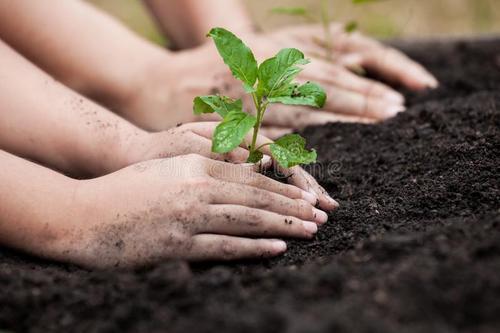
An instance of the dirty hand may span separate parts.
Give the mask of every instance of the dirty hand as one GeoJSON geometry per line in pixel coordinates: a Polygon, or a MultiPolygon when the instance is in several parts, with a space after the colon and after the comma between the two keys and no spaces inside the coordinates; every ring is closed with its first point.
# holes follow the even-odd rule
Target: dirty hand
{"type": "MultiPolygon", "coordinates": [[[[130,165],[138,162],[161,158],[171,157],[190,154],[196,154],[216,160],[227,161],[235,163],[244,163],[248,157],[249,153],[244,144],[229,153],[223,154],[213,153],[211,149],[212,143],[211,139],[214,131],[218,123],[214,122],[198,122],[185,124],[162,132],[149,133],[145,132],[141,135],[132,138],[128,145],[127,157],[117,160],[127,160],[126,165],[130,165]]],[[[281,173],[287,176],[288,182],[311,194],[321,208],[328,210],[332,210],[338,207],[338,203],[329,196],[327,192],[323,189],[311,175],[298,166],[288,169],[278,168],[281,173]]],[[[271,140],[259,134],[257,141],[258,146],[271,142],[271,140]]],[[[262,150],[270,155],[269,145],[262,150]]],[[[264,164],[270,163],[269,156],[265,156],[266,159],[264,164]]],[[[246,141],[251,142],[251,134],[249,134],[246,141]]]]}
{"type": "Polygon", "coordinates": [[[192,260],[228,260],[246,258],[276,256],[286,251],[286,243],[273,237],[312,238],[317,231],[317,225],[327,222],[327,214],[313,207],[315,199],[308,193],[294,186],[277,182],[254,171],[255,165],[236,165],[213,160],[197,155],[188,155],[171,158],[152,160],[136,164],[104,177],[82,181],[75,192],[74,199],[76,212],[71,215],[82,218],[81,228],[74,234],[69,246],[72,250],[66,250],[67,260],[89,267],[104,267],[141,266],[172,258],[192,260]]]}
{"type": "Polygon", "coordinates": [[[312,60],[298,78],[304,81],[312,81],[321,84],[327,92],[328,100],[323,110],[313,112],[309,109],[285,106],[275,106],[264,119],[272,126],[295,128],[310,124],[317,124],[336,121],[372,122],[389,118],[404,110],[404,96],[386,84],[357,75],[350,70],[362,68],[378,74],[387,81],[402,85],[410,89],[417,90],[436,87],[439,83],[426,69],[397,50],[356,32],[346,33],[341,24],[331,24],[333,54],[329,62],[326,58],[326,51],[322,44],[323,28],[318,25],[308,25],[286,28],[273,32],[260,35],[252,34],[242,37],[254,51],[259,59],[264,59],[273,56],[279,49],[287,47],[296,47],[312,60]]]}
{"type": "MultiPolygon", "coordinates": [[[[356,75],[348,69],[354,66],[376,72],[382,77],[416,90],[437,86],[437,80],[421,66],[398,51],[357,33],[345,34],[338,24],[332,25],[334,50],[333,63],[319,57],[324,53],[324,49],[318,42],[318,36],[322,36],[321,27],[313,25],[289,28],[262,35],[251,33],[240,36],[254,51],[259,61],[274,55],[280,48],[295,47],[305,52],[306,56],[314,58],[299,77],[302,82],[308,80],[318,82],[326,89],[328,97],[324,110],[312,110],[308,108],[291,106],[271,106],[264,120],[263,133],[273,139],[290,131],[291,128],[301,128],[308,125],[338,121],[355,122],[372,122],[388,118],[404,110],[404,97],[388,85],[356,75]]],[[[240,84],[231,75],[229,70],[219,57],[213,44],[209,41],[198,48],[179,52],[151,61],[151,66],[144,72],[141,87],[133,97],[121,108],[125,116],[146,129],[160,130],[174,126],[178,123],[201,120],[216,120],[213,115],[195,116],[191,114],[193,98],[198,95],[221,94],[236,98],[243,97],[245,106],[250,109],[252,105],[251,99],[244,92],[240,84]]]]}

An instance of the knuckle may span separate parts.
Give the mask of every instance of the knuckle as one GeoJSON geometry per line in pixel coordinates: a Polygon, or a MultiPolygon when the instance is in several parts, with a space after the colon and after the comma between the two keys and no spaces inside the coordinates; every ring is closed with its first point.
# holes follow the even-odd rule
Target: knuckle
{"type": "Polygon", "coordinates": [[[296,204],[297,216],[303,216],[308,218],[312,216],[312,206],[307,202],[301,199],[297,199],[299,200],[296,200],[296,204]]]}
{"type": "Polygon", "coordinates": [[[282,193],[292,198],[300,198],[301,196],[301,190],[295,186],[294,185],[286,184],[280,184],[281,186],[282,193]]]}
{"type": "Polygon", "coordinates": [[[265,224],[264,221],[259,214],[256,213],[251,210],[246,213],[247,220],[246,225],[252,227],[257,228],[261,228],[261,229],[265,228],[265,224]]]}

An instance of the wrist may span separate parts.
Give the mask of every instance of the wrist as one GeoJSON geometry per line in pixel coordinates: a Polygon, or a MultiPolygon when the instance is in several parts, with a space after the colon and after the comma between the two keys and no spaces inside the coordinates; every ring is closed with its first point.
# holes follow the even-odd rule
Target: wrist
{"type": "MultiPolygon", "coordinates": [[[[59,187],[65,189],[65,196],[60,199],[59,203],[52,213],[50,228],[51,237],[40,237],[39,240],[42,250],[35,253],[44,257],[63,262],[71,263],[91,267],[94,259],[92,256],[92,231],[99,224],[103,223],[102,217],[104,214],[98,203],[103,199],[98,198],[101,193],[95,189],[94,184],[97,180],[79,180],[67,178],[59,187]]],[[[47,224],[47,229],[49,229],[49,224],[47,224]]]]}
{"type": "Polygon", "coordinates": [[[179,78],[176,73],[175,66],[178,57],[167,51],[161,50],[161,52],[156,52],[148,56],[146,61],[137,68],[129,77],[127,91],[120,100],[120,104],[116,109],[119,114],[141,128],[148,130],[155,131],[161,130],[176,125],[168,114],[169,110],[174,109],[176,105],[170,105],[173,98],[173,88],[179,78]]]}
{"type": "MultiPolygon", "coordinates": [[[[114,67],[119,74],[114,75],[110,73],[111,78],[109,84],[103,90],[105,96],[97,96],[96,99],[101,101],[107,106],[120,115],[135,122],[135,118],[139,118],[141,113],[148,110],[138,110],[135,106],[147,93],[151,84],[151,75],[158,70],[158,65],[163,63],[168,64],[172,58],[171,52],[149,42],[140,40],[142,41],[127,53],[126,61],[114,67]]],[[[161,65],[160,70],[165,67],[161,65]]]]}
{"type": "Polygon", "coordinates": [[[40,227],[31,229],[31,237],[27,236],[26,239],[31,239],[28,243],[34,247],[26,250],[32,253],[47,258],[64,261],[67,256],[67,253],[73,249],[73,245],[80,231],[82,219],[78,212],[78,187],[80,181],[61,175],[57,180],[52,179],[50,183],[51,189],[47,192],[51,194],[46,196],[43,205],[37,218],[40,227]]]}
{"type": "MultiPolygon", "coordinates": [[[[168,151],[162,149],[166,146],[173,147],[175,143],[175,140],[168,140],[172,137],[166,133],[170,132],[145,132],[135,136],[128,142],[128,147],[123,156],[124,166],[129,166],[144,161],[166,157],[170,156],[168,151]]],[[[174,129],[170,130],[174,132],[174,129]]]]}
{"type": "Polygon", "coordinates": [[[131,124],[126,124],[129,125],[126,129],[119,132],[115,138],[110,138],[108,144],[103,146],[102,156],[110,156],[107,158],[103,158],[101,168],[101,172],[97,175],[103,175],[111,173],[126,167],[137,162],[142,151],[146,150],[152,133],[150,133],[131,124]]]}

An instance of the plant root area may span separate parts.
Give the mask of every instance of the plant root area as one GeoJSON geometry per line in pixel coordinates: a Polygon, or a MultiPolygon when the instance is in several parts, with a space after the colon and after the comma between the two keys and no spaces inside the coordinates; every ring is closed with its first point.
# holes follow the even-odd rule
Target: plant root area
{"type": "Polygon", "coordinates": [[[376,125],[344,124],[336,123],[308,128],[301,132],[318,152],[319,162],[309,169],[341,205],[312,241],[288,240],[288,253],[278,258],[236,263],[216,263],[192,265],[180,261],[166,262],[146,269],[113,271],[91,271],[36,259],[0,247],[0,329],[15,332],[400,332],[500,332],[500,38],[471,40],[432,41],[397,44],[436,74],[441,84],[437,90],[417,93],[406,92],[409,109],[394,118],[376,125]]]}

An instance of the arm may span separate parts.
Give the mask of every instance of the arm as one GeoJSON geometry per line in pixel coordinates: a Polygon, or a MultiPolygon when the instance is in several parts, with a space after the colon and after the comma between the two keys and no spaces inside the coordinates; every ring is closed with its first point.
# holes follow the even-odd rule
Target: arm
{"type": "Polygon", "coordinates": [[[192,260],[226,260],[280,255],[287,249],[283,241],[267,237],[311,238],[318,229],[317,224],[324,224],[328,216],[303,200],[303,192],[296,187],[279,183],[243,167],[205,159],[199,156],[185,156],[172,159],[149,161],[94,180],[73,180],[55,172],[0,150],[0,244],[46,258],[73,263],[88,267],[107,268],[127,266],[142,266],[164,260],[176,258],[192,260]],[[218,188],[217,194],[212,190],[218,188]]]}
{"type": "MultiPolygon", "coordinates": [[[[227,155],[214,155],[211,151],[211,138],[215,125],[211,123],[190,124],[178,127],[165,132],[149,133],[138,128],[107,110],[63,86],[20,56],[6,45],[0,41],[0,137],[0,149],[45,163],[65,172],[100,175],[114,171],[139,161],[194,153],[214,158],[244,161],[249,153],[241,147],[227,155]]],[[[328,199],[320,190],[316,182],[310,180],[300,183],[301,179],[311,176],[304,173],[304,177],[300,177],[296,180],[303,189],[316,193],[318,198],[326,200],[322,207],[332,208],[335,204],[333,201],[328,205],[328,199]],[[312,183],[317,189],[309,188],[312,183]]]]}
{"type": "Polygon", "coordinates": [[[115,170],[128,164],[125,158],[130,141],[135,137],[144,136],[145,132],[105,109],[72,91],[54,80],[22,57],[0,40],[0,148],[25,157],[42,162],[63,171],[88,174],[101,174],[115,170]]]}
{"type": "Polygon", "coordinates": [[[254,26],[252,21],[240,0],[205,0],[201,1],[197,0],[172,0],[168,1],[160,0],[143,0],[156,19],[161,29],[173,44],[173,48],[182,49],[189,48],[197,46],[206,42],[206,34],[212,28],[217,26],[224,27],[232,31],[238,35],[242,35],[248,32],[253,32],[254,26]]]}
{"type": "Polygon", "coordinates": [[[116,20],[83,1],[75,0],[32,1],[5,0],[0,2],[0,37],[26,57],[70,87],[118,111],[139,93],[147,78],[142,74],[154,59],[161,57],[163,61],[168,62],[168,52],[141,38],[130,31],[116,20]]]}
{"type": "Polygon", "coordinates": [[[65,230],[69,229],[75,220],[71,203],[72,195],[76,187],[76,181],[48,169],[9,154],[0,149],[0,244],[19,249],[44,257],[58,257],[58,249],[61,245],[61,241],[65,238],[65,230]]]}

